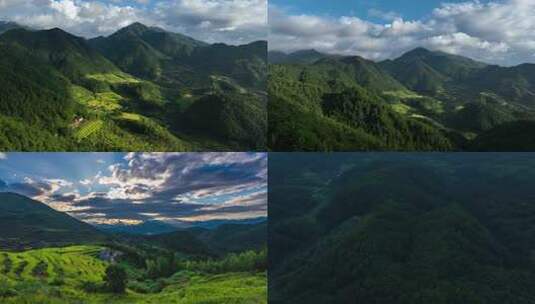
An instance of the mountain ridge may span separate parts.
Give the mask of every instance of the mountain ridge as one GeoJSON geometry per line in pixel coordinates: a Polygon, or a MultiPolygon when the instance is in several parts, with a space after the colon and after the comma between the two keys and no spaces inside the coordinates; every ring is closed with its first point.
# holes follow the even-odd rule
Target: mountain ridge
{"type": "Polygon", "coordinates": [[[91,225],[76,219],[62,212],[57,211],[43,203],[34,200],[22,195],[11,192],[0,192],[0,210],[2,238],[8,242],[7,246],[11,246],[17,249],[28,247],[38,247],[47,246],[51,244],[58,245],[76,243],[83,243],[87,244],[100,242],[105,240],[106,236],[102,234],[95,228],[91,225]]]}

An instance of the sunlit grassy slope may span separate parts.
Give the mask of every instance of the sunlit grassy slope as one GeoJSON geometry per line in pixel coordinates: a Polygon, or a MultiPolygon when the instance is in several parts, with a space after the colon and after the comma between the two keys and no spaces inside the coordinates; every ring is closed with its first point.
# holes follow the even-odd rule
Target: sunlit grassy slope
{"type": "Polygon", "coordinates": [[[104,73],[102,74],[94,74],[86,75],[87,78],[92,79],[99,81],[106,82],[114,84],[127,83],[137,83],[141,82],[137,79],[125,73],[104,73]]]}
{"type": "Polygon", "coordinates": [[[81,286],[86,282],[101,283],[107,263],[98,259],[98,253],[104,248],[97,246],[72,246],[63,248],[50,248],[34,250],[23,252],[0,252],[0,303],[41,303],[45,304],[70,303],[151,303],[207,304],[211,303],[226,304],[258,304],[267,303],[267,279],[266,274],[230,273],[219,275],[210,275],[186,271],[179,272],[164,280],[165,288],[159,293],[140,294],[128,289],[125,294],[115,295],[108,293],[86,293],[81,286]]]}

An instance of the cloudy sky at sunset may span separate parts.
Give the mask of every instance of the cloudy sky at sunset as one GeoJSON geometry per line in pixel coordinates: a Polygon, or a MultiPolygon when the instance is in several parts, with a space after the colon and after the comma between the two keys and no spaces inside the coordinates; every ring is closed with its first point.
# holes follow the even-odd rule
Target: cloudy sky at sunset
{"type": "Polygon", "coordinates": [[[15,192],[43,202],[57,210],[65,212],[81,220],[95,224],[137,224],[150,220],[157,220],[178,225],[187,222],[199,222],[213,220],[237,220],[267,217],[267,155],[263,153],[65,153],[0,153],[0,192],[15,192]]]}

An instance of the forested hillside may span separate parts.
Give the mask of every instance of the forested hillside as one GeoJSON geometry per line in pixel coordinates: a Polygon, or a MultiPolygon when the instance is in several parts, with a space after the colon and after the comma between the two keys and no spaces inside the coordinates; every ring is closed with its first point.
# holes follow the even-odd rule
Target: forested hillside
{"type": "MultiPolygon", "coordinates": [[[[355,150],[397,150],[408,151],[481,150],[530,150],[530,143],[505,141],[501,138],[494,138],[507,123],[535,120],[535,99],[533,93],[535,65],[528,64],[512,67],[491,66],[460,56],[418,48],[405,54],[399,58],[376,63],[357,56],[348,57],[327,55],[312,51],[302,51],[290,54],[270,51],[269,84],[270,109],[268,138],[270,148],[275,151],[308,150],[336,151],[355,150]]],[[[520,134],[517,138],[528,137],[528,131],[519,128],[512,130],[515,124],[510,124],[507,132],[520,134]]]]}
{"type": "Polygon", "coordinates": [[[210,150],[263,150],[266,144],[267,114],[265,94],[267,46],[265,42],[254,42],[248,45],[236,46],[221,44],[208,44],[183,35],[135,23],[107,37],[100,37],[89,40],[72,35],[60,29],[40,30],[27,29],[11,23],[1,23],[0,28],[0,77],[2,81],[0,88],[0,146],[1,150],[26,151],[167,151],[210,150]]]}
{"type": "Polygon", "coordinates": [[[270,224],[269,229],[270,303],[405,303],[409,304],[440,303],[513,303],[526,304],[535,302],[535,261],[533,256],[535,232],[535,207],[533,200],[532,181],[535,176],[533,157],[528,154],[397,154],[302,154],[274,154],[270,161],[270,224]]]}

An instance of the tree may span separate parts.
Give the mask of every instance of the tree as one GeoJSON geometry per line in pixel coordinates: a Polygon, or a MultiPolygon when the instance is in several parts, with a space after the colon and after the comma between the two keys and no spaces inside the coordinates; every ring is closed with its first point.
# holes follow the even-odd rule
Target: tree
{"type": "Polygon", "coordinates": [[[114,293],[124,293],[126,285],[127,277],[126,271],[121,267],[116,265],[109,265],[106,270],[106,274],[104,279],[109,290],[114,293]]]}

